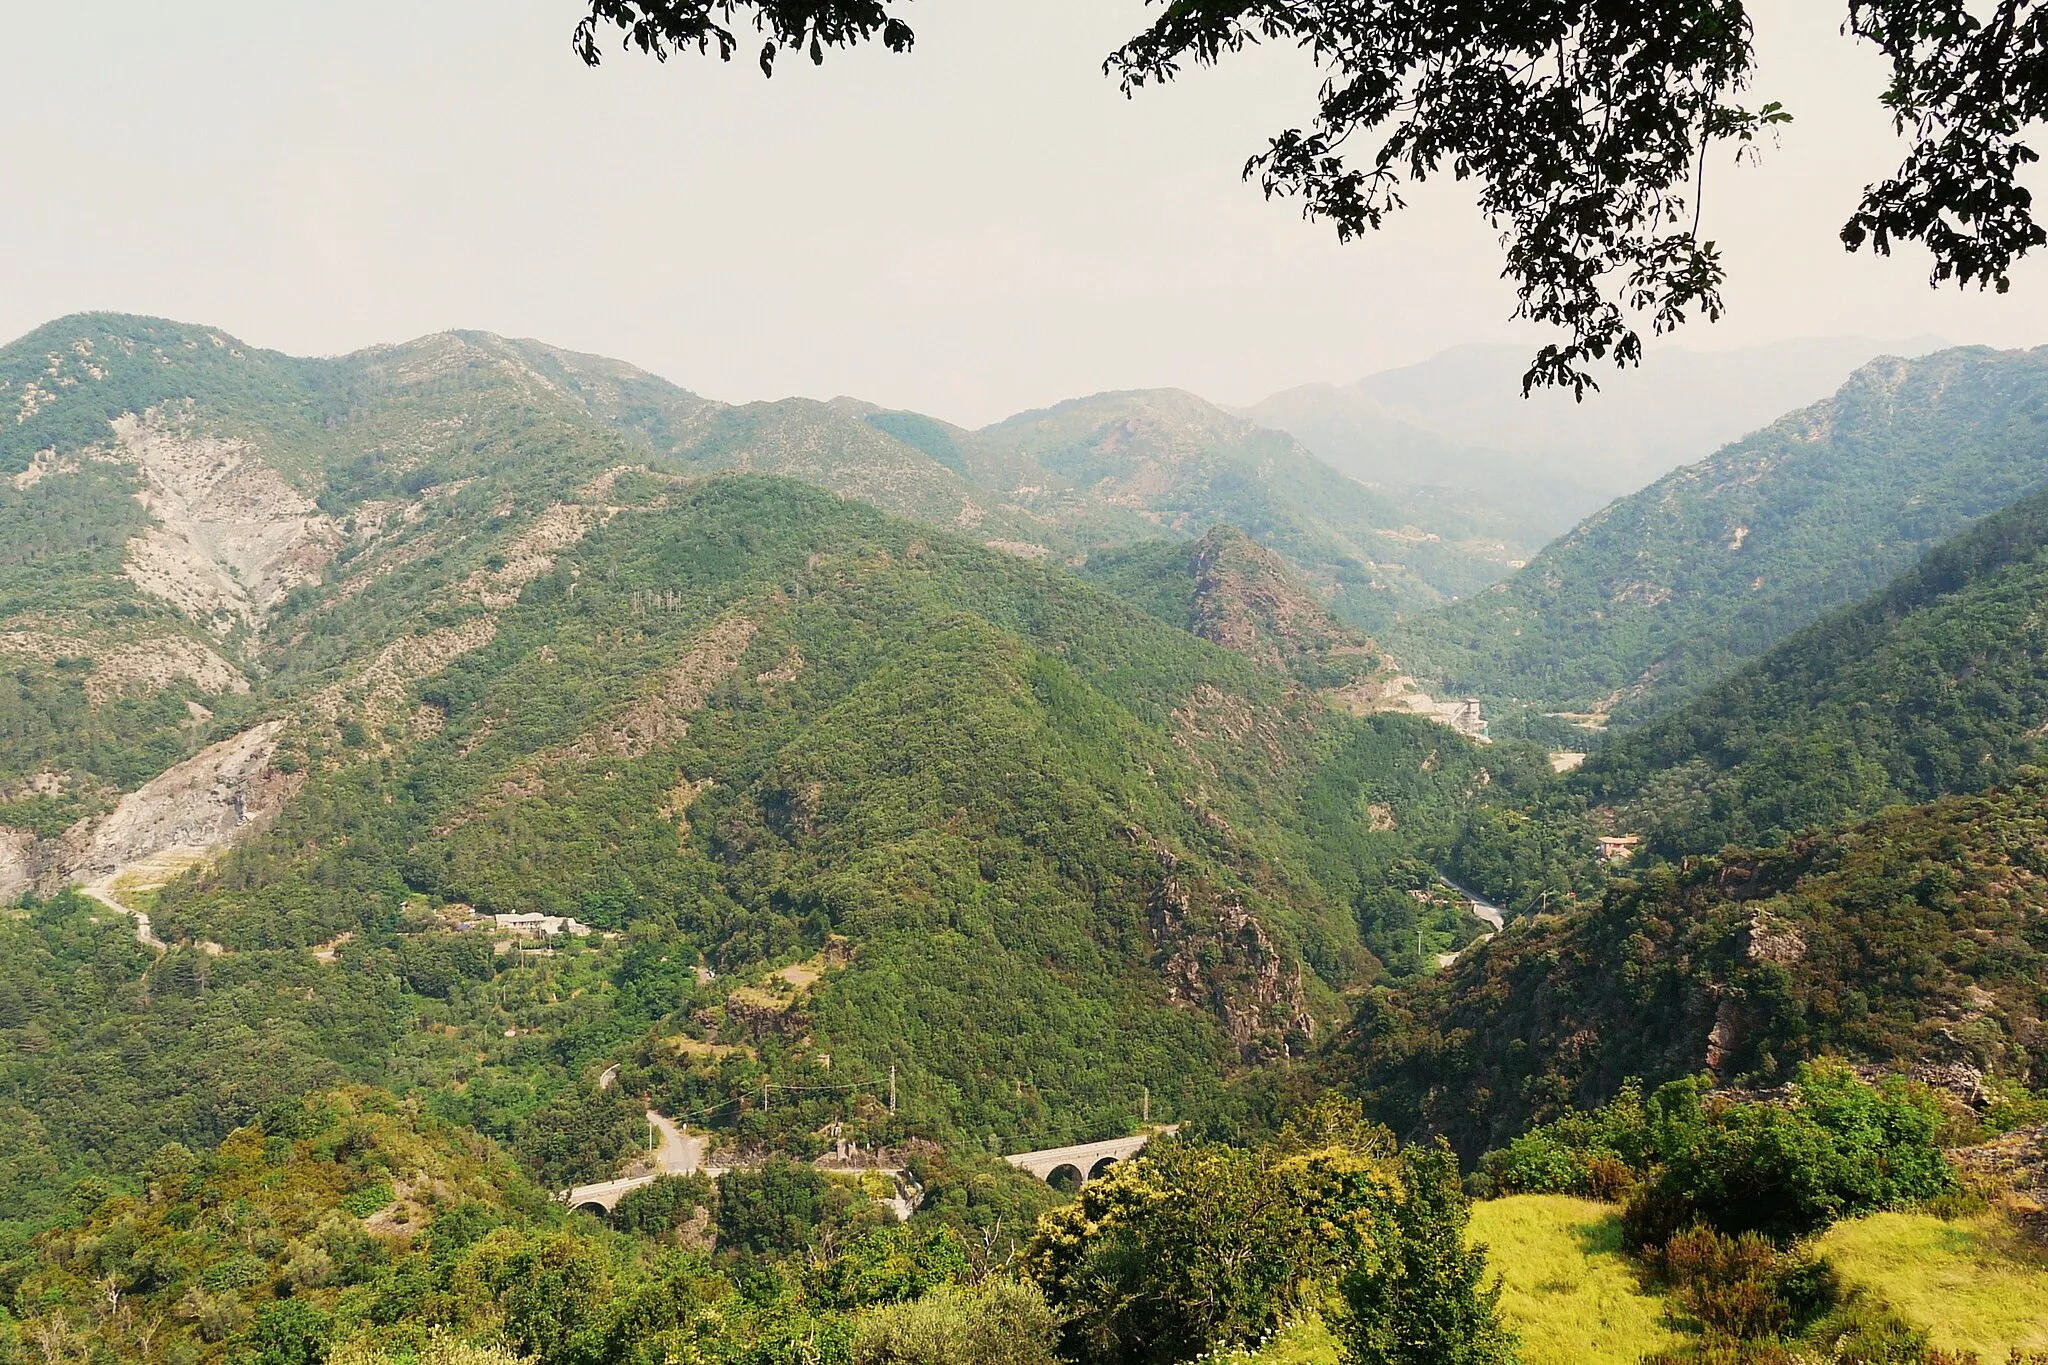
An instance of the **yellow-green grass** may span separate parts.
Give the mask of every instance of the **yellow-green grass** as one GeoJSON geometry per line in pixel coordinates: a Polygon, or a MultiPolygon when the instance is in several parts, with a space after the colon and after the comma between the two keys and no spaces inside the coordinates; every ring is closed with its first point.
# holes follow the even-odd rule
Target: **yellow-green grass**
{"type": "Polygon", "coordinates": [[[1490,1267],[1503,1278],[1502,1315],[1522,1337],[1524,1365],[1635,1365],[1647,1353],[1680,1349],[1687,1341],[1667,1321],[1665,1300],[1643,1291],[1635,1269],[1623,1256],[1618,1211],[1613,1206],[1561,1195],[1522,1195],[1478,1203],[1472,1209],[1471,1237],[1488,1246],[1490,1267]]]}
{"type": "Polygon", "coordinates": [[[1312,1314],[1276,1333],[1256,1351],[1233,1353],[1229,1365],[1337,1365],[1341,1357],[1341,1344],[1321,1317],[1312,1314]]]}
{"type": "Polygon", "coordinates": [[[1932,1345],[1948,1350],[1974,1350],[1985,1360],[2003,1360],[2012,1348],[2048,1348],[2048,1261],[2024,1246],[2020,1235],[1995,1211],[1949,1221],[1925,1213],[1889,1212],[1838,1223],[1816,1239],[1816,1245],[1834,1264],[1846,1282],[1868,1289],[1929,1334],[1932,1345]]]}

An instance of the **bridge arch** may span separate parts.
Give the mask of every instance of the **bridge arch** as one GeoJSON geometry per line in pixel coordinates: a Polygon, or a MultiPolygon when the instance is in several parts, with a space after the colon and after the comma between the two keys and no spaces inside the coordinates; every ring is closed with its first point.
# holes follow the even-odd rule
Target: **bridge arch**
{"type": "Polygon", "coordinates": [[[1129,1159],[1143,1149],[1154,1135],[1176,1132],[1176,1127],[1167,1127],[1131,1136],[1069,1146],[1008,1155],[1004,1159],[1013,1166],[1026,1171],[1050,1184],[1059,1184],[1055,1177],[1066,1170],[1073,1173],[1076,1187],[1102,1175],[1116,1162],[1129,1159]]]}
{"type": "Polygon", "coordinates": [[[1054,1167],[1042,1177],[1047,1184],[1068,1193],[1078,1190],[1086,1181],[1088,1177],[1083,1169],[1071,1162],[1067,1162],[1054,1167]]]}
{"type": "Polygon", "coordinates": [[[598,1199],[582,1201],[574,1206],[574,1211],[592,1214],[601,1219],[608,1219],[612,1211],[612,1206],[598,1199]]]}

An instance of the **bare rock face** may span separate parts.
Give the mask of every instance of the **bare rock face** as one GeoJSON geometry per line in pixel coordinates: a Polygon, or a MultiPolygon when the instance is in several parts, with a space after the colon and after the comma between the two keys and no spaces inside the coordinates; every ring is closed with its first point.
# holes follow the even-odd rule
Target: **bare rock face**
{"type": "Polygon", "coordinates": [[[1776,923],[1765,911],[1759,910],[1751,918],[1743,933],[1742,945],[1745,956],[1753,963],[1791,964],[1803,958],[1806,950],[1804,938],[1794,926],[1776,923]]]}
{"type": "Polygon", "coordinates": [[[1159,840],[1134,827],[1128,835],[1157,859],[1159,878],[1152,897],[1151,930],[1170,997],[1179,1005],[1213,1013],[1246,1063],[1271,1061],[1294,1055],[1296,1045],[1313,1039],[1317,1023],[1308,1003],[1304,971],[1298,961],[1290,965],[1257,918],[1235,893],[1206,886],[1188,876],[1177,856],[1159,840]]]}
{"type": "Polygon", "coordinates": [[[34,879],[31,852],[35,841],[33,835],[27,830],[0,828],[0,904],[11,904],[29,889],[34,879]]]}
{"type": "Polygon", "coordinates": [[[215,744],[170,769],[128,795],[86,837],[83,848],[63,862],[65,879],[92,881],[116,876],[123,868],[170,850],[216,851],[267,825],[304,780],[302,775],[277,773],[270,765],[284,721],[276,719],[215,744]]]}
{"type": "Polygon", "coordinates": [[[156,523],[129,542],[125,574],[140,589],[225,632],[237,621],[253,626],[295,586],[316,580],[343,539],[329,518],[260,458],[249,443],[200,433],[157,409],[143,417],[127,414],[111,422],[121,458],[133,463],[146,481],[142,500],[156,523]]]}

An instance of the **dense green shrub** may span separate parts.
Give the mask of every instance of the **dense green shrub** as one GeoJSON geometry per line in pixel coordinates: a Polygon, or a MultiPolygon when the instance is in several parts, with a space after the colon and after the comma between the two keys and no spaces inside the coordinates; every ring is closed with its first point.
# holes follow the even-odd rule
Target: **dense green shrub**
{"type": "Polygon", "coordinates": [[[993,1155],[958,1150],[949,1152],[921,1151],[911,1156],[907,1171],[923,1190],[914,1223],[940,1223],[952,1229],[985,1270],[1002,1263],[1031,1236],[1038,1216],[1064,1202],[1060,1194],[1042,1181],[993,1155]]]}
{"type": "Polygon", "coordinates": [[[1468,1242],[1469,1206],[1459,1186],[1457,1161],[1447,1147],[1440,1145],[1407,1147],[1400,1155],[1398,1193],[1391,1205],[1391,1234],[1343,1275],[1341,1287],[1348,1311],[1341,1322],[1348,1358],[1355,1365],[1511,1365],[1519,1359],[1517,1339],[1500,1318],[1500,1282],[1487,1284],[1486,1247],[1468,1242]]]}
{"type": "Polygon", "coordinates": [[[700,1175],[685,1176],[665,1174],[656,1177],[651,1183],[629,1191],[621,1197],[611,1214],[610,1223],[621,1230],[656,1237],[671,1233],[688,1222],[699,1208],[709,1208],[715,1199],[715,1188],[709,1179],[700,1175]]]}
{"type": "Polygon", "coordinates": [[[973,1289],[945,1284],[916,1299],[888,1304],[863,1315],[853,1341],[853,1365],[1056,1365],[1060,1323],[1036,1286],[1030,1282],[996,1277],[973,1289]]]}
{"type": "Polygon", "coordinates": [[[1163,1142],[1084,1186],[1074,1202],[1042,1217],[1023,1264],[1062,1317],[1067,1354],[1095,1365],[1161,1365],[1262,1338],[1297,1309],[1309,1285],[1332,1278],[1362,1242],[1390,1197],[1387,1164],[1370,1145],[1346,1144],[1285,1162],[1271,1149],[1245,1150],[1191,1142],[1163,1142]],[[1325,1237],[1308,1235],[1319,1213],[1329,1220],[1325,1237]]]}
{"type": "Polygon", "coordinates": [[[1481,1193],[1568,1193],[1611,1200],[1627,1197],[1624,1229],[1632,1245],[1653,1249],[1700,1221],[1726,1234],[1759,1233],[1780,1242],[1815,1230],[1840,1217],[1932,1199],[1954,1188],[1956,1177],[1940,1148],[1944,1117],[1934,1097],[1895,1079],[1869,1086],[1843,1063],[1824,1061],[1803,1066],[1785,1099],[1766,1100],[1714,1093],[1701,1077],[1667,1083],[1645,1102],[1638,1087],[1629,1084],[1615,1101],[1593,1112],[1575,1112],[1534,1129],[1482,1158],[1472,1183],[1481,1193]]]}
{"type": "Polygon", "coordinates": [[[942,1223],[927,1222],[916,1226],[893,1225],[861,1235],[825,1265],[815,1277],[813,1290],[820,1302],[832,1308],[849,1309],[919,1298],[937,1287],[966,1279],[971,1269],[965,1245],[951,1228],[942,1223]]]}
{"type": "MultiPolygon", "coordinates": [[[[1788,1104],[1711,1097],[1699,1081],[1675,1082],[1660,1089],[1652,1104],[1658,1168],[1638,1200],[1688,1209],[1693,1216],[1726,1233],[1756,1232],[1781,1241],[1817,1230],[1836,1219],[1931,1198],[1952,1188],[1956,1178],[1938,1143],[1943,1118],[1934,1100],[1895,1081],[1873,1088],[1840,1063],[1819,1063],[1803,1068],[1788,1104]]],[[[1638,1238],[1652,1230],[1636,1217],[1638,1238]]]]}
{"type": "Polygon", "coordinates": [[[513,1144],[515,1153],[536,1179],[549,1188],[559,1189],[607,1177],[616,1161],[644,1137],[644,1113],[615,1088],[607,1090],[591,1085],[569,1093],[531,1114],[519,1125],[513,1144]]]}
{"type": "Polygon", "coordinates": [[[255,1318],[249,1332],[248,1365],[319,1365],[326,1359],[333,1332],[332,1318],[328,1314],[298,1299],[286,1299],[267,1305],[255,1318]]]}
{"type": "Polygon", "coordinates": [[[1453,1158],[1441,1147],[1396,1152],[1389,1135],[1360,1121],[1356,1108],[1325,1100],[1260,1148],[1231,1148],[1195,1142],[1162,1142],[1084,1186],[1074,1202],[1043,1217],[1023,1263],[1062,1317],[1067,1355],[1093,1365],[1165,1365],[1263,1338],[1301,1309],[1312,1287],[1342,1284],[1353,1309],[1355,1359],[1375,1365],[1423,1365],[1424,1361],[1487,1362],[1511,1359],[1511,1345],[1499,1325],[1493,1293],[1479,1286],[1485,1253],[1463,1246],[1466,1207],[1453,1158]]]}
{"type": "Polygon", "coordinates": [[[1833,1305],[1840,1299],[1840,1286],[1827,1263],[1805,1254],[1780,1252],[1768,1239],[1748,1231],[1735,1238],[1702,1226],[1674,1234],[1655,1254],[1655,1267],[1675,1291],[1679,1302],[1709,1334],[1741,1340],[1780,1336],[1833,1305]]]}
{"type": "Polygon", "coordinates": [[[808,1165],[777,1155],[755,1168],[730,1170],[719,1177],[717,1212],[718,1243],[721,1252],[779,1255],[799,1251],[877,1226],[887,1216],[856,1191],[808,1165]]]}
{"type": "Polygon", "coordinates": [[[1627,1195],[1652,1158],[1652,1136],[1640,1086],[1632,1080],[1613,1101],[1592,1112],[1575,1111],[1519,1136],[1503,1148],[1485,1153],[1470,1183],[1478,1194],[1567,1193],[1616,1203],[1627,1195]]]}

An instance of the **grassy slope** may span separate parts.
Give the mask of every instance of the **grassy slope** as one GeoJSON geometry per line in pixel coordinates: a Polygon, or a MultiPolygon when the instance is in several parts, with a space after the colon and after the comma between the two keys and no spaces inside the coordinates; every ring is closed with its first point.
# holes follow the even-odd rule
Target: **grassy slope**
{"type": "MultiPolygon", "coordinates": [[[[1621,1254],[1618,1209],[1567,1196],[1517,1196],[1474,1205],[1471,1236],[1487,1244],[1491,1263],[1504,1279],[1503,1311],[1523,1337],[1525,1365],[1634,1365],[1646,1352],[1676,1350],[1694,1338],[1663,1297],[1644,1291],[1638,1273],[1621,1254]]],[[[1931,1346],[1951,1351],[1975,1350],[1986,1361],[2003,1360],[2010,1350],[2048,1347],[2048,1262],[1994,1212],[1948,1220],[1920,1212],[1887,1212],[1838,1223],[1812,1243],[1838,1270],[1845,1286],[1881,1299],[1929,1336],[1931,1346]]]]}
{"type": "Polygon", "coordinates": [[[1951,1351],[1975,1350],[1985,1361],[2003,1360],[2011,1349],[2048,1349],[2048,1263],[2038,1248],[2023,1245],[2018,1234],[1995,1213],[1948,1221],[1918,1212],[1886,1212],[1836,1225],[1815,1240],[1848,1282],[1886,1299],[1908,1319],[1928,1332],[1932,1346],[1951,1351]]]}
{"type": "Polygon", "coordinates": [[[1830,400],[1788,417],[1608,507],[1556,542],[1505,583],[1384,637],[1397,657],[1461,690],[1575,712],[1612,706],[1617,717],[1644,714],[1694,691],[1831,608],[1871,592],[1937,542],[2039,487],[2048,474],[2048,444],[2040,439],[2048,398],[2048,353],[1962,349],[1910,361],[1878,360],[1858,373],[1830,400]]]}
{"type": "MultiPolygon", "coordinates": [[[[1677,1349],[1690,1339],[1669,1323],[1664,1300],[1643,1290],[1638,1274],[1620,1252],[1619,1212],[1611,1206],[1564,1196],[1518,1196],[1474,1204],[1469,1236],[1487,1247],[1490,1272],[1502,1277],[1502,1314],[1521,1339],[1523,1365],[1634,1365],[1649,1352],[1677,1349]]],[[[1320,1316],[1311,1316],[1277,1333],[1258,1350],[1234,1358],[1234,1365],[1340,1365],[1343,1343],[1320,1316]]]]}
{"type": "Polygon", "coordinates": [[[1488,1247],[1490,1263],[1503,1279],[1503,1314],[1522,1336],[1525,1365],[1633,1364],[1647,1353],[1677,1349],[1685,1340],[1668,1321],[1664,1300],[1644,1292],[1637,1272],[1622,1254],[1619,1212],[1610,1206],[1565,1196],[1529,1194],[1475,1204],[1470,1236],[1488,1247]]]}

